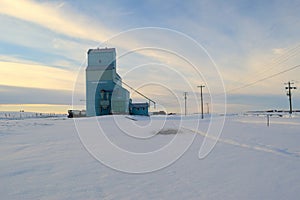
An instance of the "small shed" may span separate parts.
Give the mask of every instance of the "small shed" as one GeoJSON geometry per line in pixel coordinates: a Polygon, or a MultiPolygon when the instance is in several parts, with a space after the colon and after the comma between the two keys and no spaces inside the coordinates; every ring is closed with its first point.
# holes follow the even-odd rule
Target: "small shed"
{"type": "Polygon", "coordinates": [[[147,103],[130,103],[129,108],[130,114],[133,115],[138,115],[149,116],[148,111],[149,104],[147,103]]]}

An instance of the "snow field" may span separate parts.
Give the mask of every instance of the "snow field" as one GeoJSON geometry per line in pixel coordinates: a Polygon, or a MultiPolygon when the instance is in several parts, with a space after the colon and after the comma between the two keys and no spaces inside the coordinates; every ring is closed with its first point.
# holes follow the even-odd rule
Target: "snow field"
{"type": "MultiPolygon", "coordinates": [[[[12,120],[0,120],[0,199],[7,199],[297,199],[300,194],[300,118],[271,117],[271,127],[266,127],[266,118],[250,116],[227,116],[225,126],[216,146],[208,156],[203,159],[198,159],[198,153],[209,124],[209,119],[201,120],[197,128],[197,117],[193,116],[184,117],[174,116],[164,117],[158,116],[150,118],[136,117],[137,121],[130,120],[123,116],[108,116],[96,118],[82,118],[78,120],[82,134],[88,135],[97,120],[111,142],[122,148],[132,152],[145,153],[157,150],[172,142],[176,136],[180,139],[176,143],[178,149],[187,144],[190,139],[196,137],[191,145],[179,159],[167,166],[154,172],[137,174],[126,173],[109,168],[89,153],[79,137],[73,119],[59,118],[12,120]],[[136,130],[145,130],[141,134],[136,130]],[[118,126],[113,125],[117,122],[118,126]]],[[[120,158],[111,156],[112,163],[121,164],[126,158],[120,158]]],[[[130,163],[141,166],[154,165],[154,163],[130,163]]],[[[104,152],[110,153],[110,149],[103,149],[104,152]]],[[[214,140],[217,138],[208,138],[214,140]]]]}

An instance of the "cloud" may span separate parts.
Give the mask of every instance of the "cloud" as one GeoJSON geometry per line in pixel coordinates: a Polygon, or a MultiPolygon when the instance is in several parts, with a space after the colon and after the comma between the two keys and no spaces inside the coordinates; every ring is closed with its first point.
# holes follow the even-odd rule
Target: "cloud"
{"type": "Polygon", "coordinates": [[[72,103],[72,92],[67,90],[63,90],[43,89],[38,88],[22,87],[6,86],[0,85],[1,96],[0,97],[0,104],[50,104],[71,105],[72,103]]]}
{"type": "Polygon", "coordinates": [[[65,7],[65,5],[49,2],[38,3],[34,1],[28,0],[21,0],[17,2],[8,0],[1,1],[0,13],[6,15],[17,18],[21,20],[28,21],[49,29],[53,31],[72,37],[76,37],[84,39],[88,38],[98,41],[102,40],[112,35],[110,31],[106,29],[102,29],[98,21],[96,26],[92,26],[93,22],[86,18],[81,15],[76,14],[68,11],[65,7]],[[76,19],[76,22],[73,20],[76,19]]]}
{"type": "Polygon", "coordinates": [[[285,51],[285,49],[283,48],[276,48],[272,49],[272,52],[276,55],[282,55],[285,51]]]}
{"type": "MultiPolygon", "coordinates": [[[[114,32],[103,26],[97,22],[97,25],[92,23],[90,18],[80,15],[76,14],[72,11],[65,8],[65,5],[54,3],[39,3],[32,1],[21,1],[17,3],[10,1],[3,1],[0,11],[1,13],[18,19],[23,20],[34,23],[58,33],[64,34],[73,38],[78,38],[91,40],[98,41],[104,41],[108,38],[112,36],[114,32]],[[35,13],[30,11],[35,10],[35,13]]],[[[114,45],[124,49],[133,49],[139,46],[148,46],[147,41],[143,41],[144,38],[138,37],[134,37],[137,35],[127,35],[127,38],[124,40],[119,40],[110,43],[114,45]]],[[[58,38],[54,38],[51,41],[53,47],[58,49],[61,47],[70,46],[70,42],[65,44],[64,40],[58,38]]],[[[168,58],[162,57],[158,54],[143,51],[141,54],[160,60],[171,62],[168,58]]],[[[156,41],[150,39],[150,41],[157,43],[157,39],[156,41]]],[[[164,42],[164,38],[163,40],[162,37],[160,42],[164,42]]],[[[69,49],[79,49],[75,47],[69,49]]],[[[149,40],[150,33],[147,36],[149,40]]],[[[175,62],[170,63],[175,65],[175,62]]],[[[177,42],[181,42],[178,39],[177,42]]],[[[149,44],[153,46],[153,43],[149,44]]]]}
{"type": "MultiPolygon", "coordinates": [[[[68,8],[66,4],[63,5],[55,3],[38,3],[34,1],[21,1],[17,3],[10,1],[3,1],[0,11],[1,13],[21,20],[30,22],[46,28],[52,31],[66,35],[73,38],[78,38],[97,41],[104,41],[115,33],[99,23],[99,20],[96,24],[89,18],[74,12],[74,10],[68,8]],[[31,10],[35,10],[35,12],[31,12],[31,10]]],[[[175,34],[170,31],[164,30],[154,30],[148,29],[144,30],[136,31],[120,37],[124,39],[114,39],[107,43],[125,50],[128,51],[140,47],[147,47],[152,46],[163,47],[167,49],[176,50],[181,56],[184,52],[179,47],[183,47],[184,41],[188,39],[175,34]],[[149,30],[150,34],[144,34],[149,30]]],[[[146,56],[164,63],[167,63],[173,66],[181,68],[184,67],[186,72],[190,71],[186,64],[180,63],[175,59],[170,59],[170,56],[162,55],[161,52],[147,51],[140,51],[139,54],[146,56]]],[[[53,38],[50,43],[52,43],[53,50],[57,49],[61,54],[71,52],[69,51],[65,51],[65,47],[69,47],[68,50],[74,49],[72,50],[83,49],[71,43],[71,41],[65,42],[65,39],[53,38]],[[60,47],[64,47],[61,50],[60,47]]],[[[191,54],[192,50],[189,50],[187,53],[191,54]]],[[[35,44],[37,43],[31,42],[29,44],[35,44]]]]}
{"type": "Polygon", "coordinates": [[[19,63],[28,64],[32,64],[34,65],[41,64],[37,62],[32,60],[28,60],[21,58],[17,55],[0,55],[0,61],[5,62],[12,62],[19,63]]]}
{"type": "MultiPolygon", "coordinates": [[[[113,35],[113,32],[109,30],[98,22],[94,25],[90,18],[74,13],[75,10],[67,9],[65,5],[54,3],[39,3],[32,1],[21,1],[17,3],[10,1],[3,1],[3,5],[0,9],[0,12],[5,15],[24,21],[30,22],[50,30],[54,32],[63,34],[75,39],[80,38],[85,40],[104,41],[113,35]],[[35,12],[31,12],[31,10],[35,10],[35,12]]],[[[83,45],[67,38],[53,37],[53,35],[45,36],[44,31],[36,27],[35,30],[25,31],[28,35],[20,40],[15,34],[11,33],[4,34],[9,41],[20,45],[21,44],[38,48],[42,50],[49,49],[48,52],[59,54],[77,60],[77,58],[82,58],[82,52],[88,48],[88,45],[83,45]],[[29,36],[33,32],[34,37],[29,36]],[[10,35],[15,35],[14,38],[10,35]]],[[[158,45],[158,47],[164,46],[164,47],[172,49],[179,46],[178,42],[183,42],[173,37],[177,37],[173,32],[172,39],[170,38],[166,34],[162,35],[157,39],[158,35],[152,34],[142,35],[147,31],[158,32],[166,32],[166,30],[161,30],[157,31],[148,29],[143,31],[137,31],[121,36],[122,39],[114,38],[113,40],[109,40],[106,44],[110,44],[126,51],[134,49],[138,47],[145,47],[158,45]],[[176,40],[177,44],[172,43],[176,40]]],[[[154,51],[139,51],[138,54],[176,66],[182,67],[182,63],[178,63],[178,61],[154,51]]],[[[26,28],[30,30],[32,26],[26,28]]],[[[188,67],[186,67],[185,71],[188,71],[188,67]]],[[[12,26],[16,28],[20,26],[12,26]]]]}
{"type": "Polygon", "coordinates": [[[57,62],[57,60],[65,60],[73,63],[73,68],[78,67],[86,57],[86,52],[89,47],[93,46],[97,42],[92,42],[88,40],[78,40],[66,37],[58,33],[54,33],[44,28],[26,21],[24,21],[2,15],[0,15],[0,19],[2,24],[2,30],[0,33],[0,43],[2,48],[0,48],[1,57],[8,56],[21,58],[25,60],[31,60],[31,62],[48,63],[45,65],[56,65],[52,62],[57,62]]]}
{"type": "Polygon", "coordinates": [[[72,91],[73,87],[76,76],[76,72],[60,69],[54,68],[49,66],[29,64],[23,63],[10,62],[0,61],[1,74],[0,77],[0,85],[14,86],[19,87],[25,87],[47,89],[65,90],[72,91]]]}

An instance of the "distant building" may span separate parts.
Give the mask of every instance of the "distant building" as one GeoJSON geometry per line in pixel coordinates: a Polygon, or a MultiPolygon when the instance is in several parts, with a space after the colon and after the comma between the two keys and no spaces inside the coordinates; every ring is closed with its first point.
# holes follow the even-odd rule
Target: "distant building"
{"type": "Polygon", "coordinates": [[[142,105],[138,104],[132,104],[130,99],[128,90],[122,87],[122,80],[116,71],[116,52],[115,48],[105,48],[101,49],[89,49],[87,53],[88,59],[88,65],[86,69],[86,116],[96,116],[112,114],[133,114],[148,115],[148,103],[142,105]],[[131,112],[128,110],[131,109],[131,112]]]}
{"type": "Polygon", "coordinates": [[[156,115],[164,115],[168,114],[164,111],[156,111],[158,112],[154,112],[151,114],[156,115]]]}
{"type": "Polygon", "coordinates": [[[147,103],[134,103],[134,104],[130,102],[129,108],[131,116],[132,115],[142,115],[147,116],[148,114],[148,110],[149,104],[147,103]]]}
{"type": "Polygon", "coordinates": [[[84,110],[68,110],[68,116],[66,117],[71,118],[86,117],[86,111],[84,110]]]}

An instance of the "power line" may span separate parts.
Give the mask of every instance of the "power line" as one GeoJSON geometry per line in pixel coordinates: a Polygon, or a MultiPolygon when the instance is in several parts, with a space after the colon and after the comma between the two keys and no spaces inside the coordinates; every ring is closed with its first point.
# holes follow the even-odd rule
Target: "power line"
{"type": "MultiPolygon", "coordinates": [[[[269,68],[257,72],[256,71],[255,76],[264,74],[265,73],[269,71],[278,67],[280,67],[280,65],[288,60],[292,57],[296,55],[297,55],[298,51],[300,48],[300,44],[296,45],[296,46],[289,49],[285,51],[286,52],[277,57],[273,59],[272,60],[269,64],[268,64],[265,66],[269,68]],[[270,66],[272,67],[269,67],[270,66]]],[[[241,78],[237,80],[234,82],[238,82],[242,80],[245,81],[251,81],[251,77],[250,79],[248,79],[241,78]]]]}
{"type": "Polygon", "coordinates": [[[240,87],[239,87],[226,91],[226,93],[229,93],[233,91],[239,90],[244,88],[249,87],[253,85],[266,80],[277,76],[281,74],[285,73],[289,71],[291,71],[299,67],[300,67],[300,65],[299,65],[292,67],[277,73],[271,75],[261,79],[255,81],[244,85],[240,87]]]}
{"type": "Polygon", "coordinates": [[[146,96],[137,90],[132,87],[126,83],[122,81],[120,82],[122,83],[134,91],[138,94],[140,95],[149,101],[149,106],[150,108],[150,103],[151,101],[154,105],[154,109],[156,105],[156,102],[146,96]]]}

